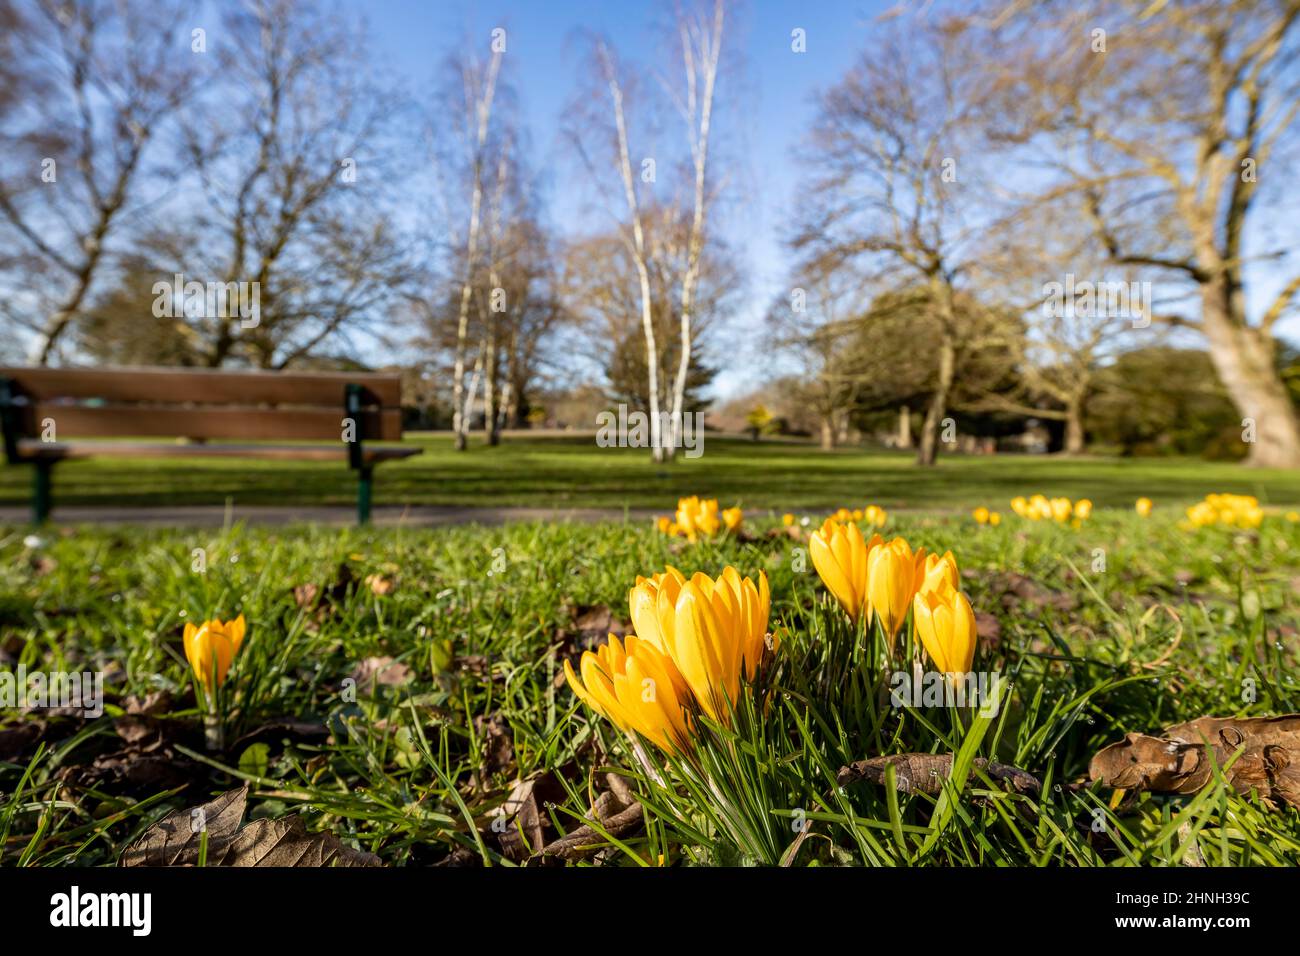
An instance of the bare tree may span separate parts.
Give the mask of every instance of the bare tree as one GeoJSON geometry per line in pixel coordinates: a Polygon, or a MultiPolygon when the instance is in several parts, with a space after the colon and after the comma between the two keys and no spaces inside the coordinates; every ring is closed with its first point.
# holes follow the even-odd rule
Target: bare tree
{"type": "Polygon", "coordinates": [[[773,348],[793,359],[798,371],[791,379],[797,402],[816,416],[822,450],[833,450],[866,378],[854,346],[854,338],[862,318],[852,307],[853,296],[835,288],[834,276],[824,276],[814,281],[811,291],[798,286],[799,301],[793,302],[784,298],[774,303],[768,314],[773,348]]]}
{"type": "Polygon", "coordinates": [[[725,21],[724,0],[714,0],[711,21],[703,12],[679,11],[677,32],[685,82],[685,97],[673,97],[687,127],[692,171],[691,216],[680,288],[679,362],[673,383],[667,456],[672,457],[680,443],[684,397],[692,354],[692,315],[704,244],[709,199],[708,160],[715,91],[717,82],[725,21]]]}
{"type": "MultiPolygon", "coordinates": [[[[647,368],[643,316],[643,302],[633,253],[621,228],[575,240],[569,244],[564,292],[567,313],[594,346],[589,355],[599,364],[591,370],[603,370],[613,397],[641,408],[652,407],[647,384],[653,379],[660,389],[657,406],[666,407],[670,397],[664,394],[681,359],[676,353],[681,341],[673,333],[678,325],[678,311],[683,258],[664,255],[662,249],[683,249],[690,226],[676,207],[654,207],[645,210],[646,245],[657,252],[647,262],[650,313],[656,340],[664,344],[654,354],[658,367],[652,377],[647,368]]],[[[714,241],[704,252],[694,297],[696,304],[691,347],[696,351],[691,360],[683,401],[685,411],[699,411],[698,392],[714,373],[701,362],[700,345],[715,322],[727,318],[733,306],[740,273],[722,245],[714,241]]]]}
{"type": "Polygon", "coordinates": [[[918,447],[918,465],[932,465],[936,460],[941,429],[957,377],[959,355],[979,349],[989,323],[968,321],[980,311],[971,304],[959,309],[959,297],[976,302],[982,248],[997,224],[998,210],[981,199],[988,191],[977,184],[981,160],[987,148],[981,121],[999,86],[965,50],[972,41],[969,24],[950,18],[888,29],[877,46],[859,60],[844,79],[824,96],[813,140],[816,170],[793,247],[804,254],[807,275],[828,275],[841,270],[857,270],[863,289],[880,293],[920,287],[935,322],[935,339],[909,342],[906,347],[934,350],[938,370],[927,406],[918,447]]]}
{"type": "Polygon", "coordinates": [[[469,324],[474,272],[477,266],[483,200],[485,171],[489,162],[488,149],[491,118],[504,48],[495,46],[485,67],[473,54],[465,54],[456,64],[461,77],[462,101],[460,134],[467,160],[469,201],[465,235],[459,308],[457,316],[453,381],[453,427],[456,449],[463,451],[467,447],[468,419],[465,409],[467,399],[464,379],[469,336],[469,324]]]}
{"type": "Polygon", "coordinates": [[[4,5],[3,74],[0,78],[0,128],[7,143],[0,164],[0,274],[4,313],[17,325],[33,332],[29,361],[49,364],[71,325],[81,316],[99,280],[115,267],[115,241],[151,200],[138,186],[147,169],[163,183],[172,172],[153,162],[153,145],[203,78],[202,60],[179,44],[183,3],[34,0],[30,3],[4,5]]]}
{"type": "Polygon", "coordinates": [[[1067,176],[1051,190],[1073,189],[1089,198],[1091,227],[1112,261],[1187,286],[1199,301],[1199,316],[1176,315],[1177,324],[1203,332],[1219,375],[1241,414],[1251,463],[1300,468],[1300,419],[1277,370],[1275,329],[1300,292],[1300,272],[1283,281],[1279,294],[1256,315],[1248,315],[1246,283],[1262,263],[1297,269],[1294,249],[1267,247],[1263,233],[1255,227],[1266,183],[1290,190],[1286,151],[1295,147],[1296,118],[1300,108],[1300,4],[1293,0],[1202,0],[1164,5],[1118,0],[1098,0],[1069,12],[1059,6],[1013,18],[1006,29],[1020,35],[1038,55],[1022,57],[1020,99],[1044,111],[1062,138],[1073,134],[1073,147],[1060,149],[1067,176]]]}
{"type": "Polygon", "coordinates": [[[642,209],[631,164],[628,127],[623,87],[614,54],[606,42],[597,43],[596,54],[600,74],[608,89],[615,133],[615,162],[627,207],[628,224],[624,232],[624,241],[637,274],[641,320],[646,348],[648,379],[648,395],[651,432],[652,457],[657,461],[666,459],[660,419],[659,352],[653,315],[650,270],[651,252],[647,243],[642,217],[642,209]]]}
{"type": "Polygon", "coordinates": [[[226,30],[231,41],[221,46],[222,84],[213,90],[201,115],[187,125],[186,145],[208,201],[178,256],[190,273],[227,283],[257,283],[260,314],[255,322],[233,312],[195,317],[204,341],[204,363],[215,367],[234,361],[278,369],[302,360],[328,343],[382,321],[400,286],[405,257],[385,211],[385,142],[395,118],[395,97],[371,81],[365,67],[364,39],[355,25],[318,10],[309,0],[253,0],[227,15],[226,30]],[[217,108],[230,122],[212,122],[217,108]]]}
{"type": "Polygon", "coordinates": [[[1086,230],[1077,225],[1087,217],[1077,194],[1066,194],[1045,202],[1036,196],[1017,206],[1009,199],[1016,212],[984,255],[984,267],[999,290],[1008,311],[1024,317],[1025,329],[1007,325],[1002,342],[1016,368],[1016,386],[1008,391],[990,389],[966,407],[972,411],[995,411],[1063,422],[1065,454],[1082,454],[1086,444],[1085,420],[1088,401],[1102,368],[1120,353],[1151,336],[1141,331],[1151,324],[1152,309],[1159,304],[1147,300],[1131,266],[1119,273],[1086,230]]]}

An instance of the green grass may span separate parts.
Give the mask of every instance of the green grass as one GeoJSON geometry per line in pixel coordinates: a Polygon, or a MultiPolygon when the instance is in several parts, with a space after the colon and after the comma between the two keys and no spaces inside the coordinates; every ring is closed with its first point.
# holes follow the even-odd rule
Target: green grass
{"type": "MultiPolygon", "coordinates": [[[[917,469],[910,454],[854,449],[823,453],[810,445],[707,437],[701,458],[656,467],[642,450],[597,448],[592,437],[511,439],[495,449],[475,442],[466,453],[455,453],[448,438],[440,435],[411,438],[425,453],[409,460],[386,464],[377,470],[377,504],[631,508],[670,509],[678,497],[706,491],[727,506],[736,502],[751,509],[828,508],[876,503],[889,508],[968,508],[980,503],[1003,509],[1014,495],[1036,493],[1090,498],[1100,506],[1129,506],[1140,495],[1168,504],[1187,504],[1212,491],[1254,494],[1267,505],[1300,504],[1300,482],[1294,473],[1188,459],[1070,459],[1046,456],[949,456],[933,469],[917,469]]],[[[54,502],[58,505],[223,505],[229,497],[238,505],[349,505],[355,500],[355,478],[343,465],[239,460],[182,461],[162,458],[146,460],[95,459],[65,463],[54,470],[54,502]]],[[[0,467],[0,504],[23,505],[28,501],[31,479],[29,467],[0,467]]]]}
{"type": "MultiPolygon", "coordinates": [[[[1300,711],[1296,664],[1300,613],[1300,526],[1271,516],[1259,532],[1182,531],[1168,509],[1146,522],[1120,511],[1099,513],[1080,530],[1009,519],[997,530],[939,514],[895,515],[889,529],[931,549],[955,549],[974,606],[1000,620],[1000,640],[982,643],[976,666],[1013,678],[1001,715],[990,723],[937,708],[892,712],[860,663],[842,671],[859,646],[813,572],[796,573],[798,543],[779,536],[686,545],[636,524],[521,524],[492,529],[65,530],[33,543],[21,528],[0,534],[0,661],[33,669],[105,671],[108,711],[98,720],[0,712],[0,803],[0,865],[109,865],[153,821],[248,780],[255,816],[293,813],[396,866],[447,863],[510,865],[522,859],[514,821],[501,834],[491,826],[517,780],[533,778],[545,840],[554,839],[589,816],[609,768],[618,769],[645,807],[644,825],[606,840],[590,861],[613,865],[768,862],[787,856],[798,865],[1173,865],[1192,852],[1216,864],[1295,865],[1300,859],[1300,813],[1233,794],[1220,780],[1194,797],[1142,796],[1112,812],[1109,792],[1085,782],[1089,756],[1124,735],[1203,715],[1261,715],[1300,711]],[[771,577],[774,626],[785,634],[763,705],[737,715],[742,747],[722,733],[704,757],[719,786],[655,783],[611,726],[580,707],[559,676],[562,662],[600,635],[577,631],[575,612],[604,604],[625,621],[628,586],[666,563],[716,573],[727,563],[771,577]],[[881,754],[952,749],[1017,765],[1045,781],[1041,796],[1007,795],[977,778],[967,796],[894,795],[865,783],[836,787],[833,775],[848,762],[881,754]],[[227,686],[232,706],[224,749],[209,753],[179,644],[184,621],[243,612],[250,629],[227,686]],[[411,669],[409,684],[366,688],[349,701],[344,681],[367,657],[395,657],[411,669]],[[142,743],[119,718],[129,698],[169,694],[142,743]],[[342,564],[354,583],[335,588],[324,612],[301,606],[294,588],[339,583],[342,564]],[[362,582],[373,573],[393,584],[383,595],[362,582]],[[1035,588],[1013,593],[1014,574],[1032,578],[1035,588]],[[206,571],[193,571],[195,548],[204,549],[206,571]],[[798,820],[810,821],[806,840],[796,839],[798,820]]],[[[1102,485],[1065,483],[1071,464],[1034,461],[1023,490],[1086,491],[1103,501],[1102,485]]],[[[1174,494],[1179,467],[1160,462],[1115,496],[1174,494]]],[[[894,474],[890,460],[841,454],[818,466],[825,482],[845,482],[855,462],[894,474]]],[[[755,457],[756,484],[780,508],[762,462],[796,464],[773,447],[755,457]]],[[[986,462],[953,462],[935,475],[995,475],[986,462]]],[[[931,494],[970,503],[973,492],[926,477],[931,494]]],[[[462,460],[486,471],[493,453],[478,450],[462,460]]],[[[891,500],[877,488],[834,500],[891,500]]],[[[586,458],[569,449],[550,453],[567,467],[586,458]]],[[[1004,477],[978,497],[1007,494],[1004,477]]],[[[609,465],[625,477],[638,466],[609,465]]]]}

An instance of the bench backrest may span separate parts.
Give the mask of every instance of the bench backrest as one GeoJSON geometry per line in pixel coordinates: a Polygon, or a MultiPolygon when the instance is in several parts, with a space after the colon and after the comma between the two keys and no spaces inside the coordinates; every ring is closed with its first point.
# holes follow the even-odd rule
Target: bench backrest
{"type": "Polygon", "coordinates": [[[11,403],[6,418],[23,436],[41,436],[46,419],[53,420],[56,440],[77,437],[133,437],[162,436],[201,439],[288,440],[341,440],[345,416],[356,421],[356,440],[399,440],[401,436],[400,381],[399,375],[323,372],[263,372],[162,368],[0,368],[0,393],[7,384],[11,403]]]}

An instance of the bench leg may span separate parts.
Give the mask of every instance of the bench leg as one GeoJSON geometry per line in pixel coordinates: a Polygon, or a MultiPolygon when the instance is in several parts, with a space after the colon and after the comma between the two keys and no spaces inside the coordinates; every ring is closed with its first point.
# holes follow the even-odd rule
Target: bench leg
{"type": "Polygon", "coordinates": [[[358,471],[359,479],[358,488],[357,507],[358,525],[365,525],[370,522],[373,478],[373,469],[369,467],[363,467],[358,471]]]}
{"type": "Polygon", "coordinates": [[[53,463],[48,461],[39,460],[34,463],[32,515],[34,524],[41,525],[48,520],[51,508],[51,482],[53,463]]]}

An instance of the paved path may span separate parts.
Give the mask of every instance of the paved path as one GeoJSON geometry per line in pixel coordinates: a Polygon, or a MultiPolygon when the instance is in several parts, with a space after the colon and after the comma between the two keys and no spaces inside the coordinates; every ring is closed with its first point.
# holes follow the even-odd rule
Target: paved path
{"type": "MultiPolygon", "coordinates": [[[[346,526],[356,523],[355,508],[347,506],[236,506],[228,510],[221,506],[175,506],[110,508],[91,506],[55,508],[52,520],[55,525],[96,524],[122,524],[175,527],[219,527],[229,522],[276,526],[303,523],[346,526]]],[[[609,521],[647,522],[660,512],[644,509],[547,508],[525,507],[388,506],[373,508],[372,523],[382,526],[434,527],[471,524],[496,525],[512,522],[543,521],[568,521],[586,523],[609,521]]],[[[30,511],[23,507],[0,507],[0,525],[21,525],[30,521],[30,511]]]]}

